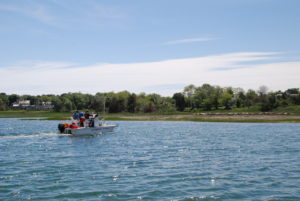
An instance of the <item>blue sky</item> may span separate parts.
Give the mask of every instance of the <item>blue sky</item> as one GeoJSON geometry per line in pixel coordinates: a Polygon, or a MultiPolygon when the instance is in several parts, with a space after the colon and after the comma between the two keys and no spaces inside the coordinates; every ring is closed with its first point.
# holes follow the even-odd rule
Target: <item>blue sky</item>
{"type": "MultiPolygon", "coordinates": [[[[112,91],[128,90],[136,93],[143,91],[150,93],[156,92],[165,95],[170,95],[176,91],[181,91],[183,86],[192,83],[198,85],[208,82],[224,86],[232,85],[236,87],[255,88],[263,84],[274,90],[300,86],[296,73],[300,73],[299,69],[300,51],[300,1],[296,0],[180,0],[153,0],[149,1],[133,0],[108,0],[104,1],[88,0],[83,1],[67,0],[46,0],[42,1],[24,0],[0,0],[0,67],[3,81],[7,84],[0,85],[0,91],[21,94],[61,93],[71,91],[77,91],[93,93],[100,91],[112,91]],[[85,76],[89,76],[93,79],[98,79],[87,73],[92,71],[99,76],[105,76],[105,82],[95,81],[94,86],[89,88],[78,85],[70,85],[58,79],[55,75],[63,70],[74,72],[75,69],[85,76]],[[239,78],[234,81],[226,79],[232,73],[223,71],[246,68],[256,72],[244,83],[244,79],[239,78]],[[265,68],[280,84],[267,80],[267,74],[256,70],[265,68]],[[49,82],[34,79],[38,76],[49,76],[49,82]],[[216,80],[210,71],[218,71],[220,77],[216,80]],[[28,72],[29,81],[21,76],[24,71],[28,72]],[[50,80],[54,80],[61,85],[53,85],[50,80]],[[170,74],[178,78],[168,80],[170,74]],[[151,69],[162,72],[151,73],[151,69]],[[212,63],[205,63],[206,58],[212,63]],[[196,57],[198,63],[193,63],[196,57]],[[135,81],[130,85],[125,83],[135,81]],[[115,82],[113,86],[108,82],[115,82]],[[271,63],[273,67],[267,68],[271,63]],[[136,68],[136,72],[131,71],[136,68]],[[207,76],[212,76],[209,80],[207,76]],[[195,77],[198,72],[199,76],[195,77]]],[[[241,72],[235,71],[236,77],[247,76],[241,72]]],[[[69,79],[73,82],[78,79],[75,75],[69,79]]]]}

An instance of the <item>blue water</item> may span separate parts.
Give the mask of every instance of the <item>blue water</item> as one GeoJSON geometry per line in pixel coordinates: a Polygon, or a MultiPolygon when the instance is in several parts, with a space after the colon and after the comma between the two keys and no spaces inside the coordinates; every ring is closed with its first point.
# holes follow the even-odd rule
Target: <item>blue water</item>
{"type": "Polygon", "coordinates": [[[107,134],[94,137],[77,137],[59,136],[56,132],[58,121],[35,121],[12,119],[0,119],[0,200],[187,200],[300,200],[300,124],[213,123],[177,122],[117,122],[119,126],[114,134],[107,134]]]}

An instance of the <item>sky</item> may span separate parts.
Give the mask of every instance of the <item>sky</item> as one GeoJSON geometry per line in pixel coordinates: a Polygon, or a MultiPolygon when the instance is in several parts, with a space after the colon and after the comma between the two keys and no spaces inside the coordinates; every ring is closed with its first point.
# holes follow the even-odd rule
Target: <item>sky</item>
{"type": "Polygon", "coordinates": [[[181,92],[185,86],[192,84],[199,86],[206,83],[223,87],[240,87],[244,89],[257,89],[263,84],[273,91],[300,87],[300,0],[294,0],[143,0],[80,0],[0,0],[0,92],[21,94],[58,94],[70,92],[78,92],[94,94],[98,92],[121,91],[154,93],[169,96],[176,92],[181,92]]]}

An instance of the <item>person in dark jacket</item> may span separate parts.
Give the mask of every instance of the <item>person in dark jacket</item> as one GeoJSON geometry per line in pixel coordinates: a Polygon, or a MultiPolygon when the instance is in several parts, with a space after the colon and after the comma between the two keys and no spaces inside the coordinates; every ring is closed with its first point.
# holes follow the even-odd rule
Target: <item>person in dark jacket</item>
{"type": "Polygon", "coordinates": [[[90,113],[89,115],[89,111],[86,111],[84,115],[85,119],[89,119],[90,113]]]}

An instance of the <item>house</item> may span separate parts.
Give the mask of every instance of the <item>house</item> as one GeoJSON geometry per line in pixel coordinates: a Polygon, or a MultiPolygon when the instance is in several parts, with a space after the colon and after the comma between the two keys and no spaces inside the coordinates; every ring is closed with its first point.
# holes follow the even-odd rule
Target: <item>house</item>
{"type": "Polygon", "coordinates": [[[30,106],[30,100],[20,100],[19,103],[19,105],[23,107],[27,107],[30,106]]]}
{"type": "Polygon", "coordinates": [[[19,100],[18,102],[15,102],[12,104],[12,108],[15,109],[25,109],[29,107],[30,107],[30,100],[19,100]]]}
{"type": "Polygon", "coordinates": [[[38,110],[50,110],[54,108],[54,105],[51,104],[53,103],[49,101],[47,102],[43,102],[40,104],[35,106],[35,109],[38,110]]]}
{"type": "Polygon", "coordinates": [[[50,110],[54,108],[54,105],[51,104],[53,103],[49,101],[47,102],[43,102],[39,104],[35,105],[31,105],[30,102],[30,100],[21,100],[12,104],[12,109],[18,109],[35,110],[50,110]]]}

